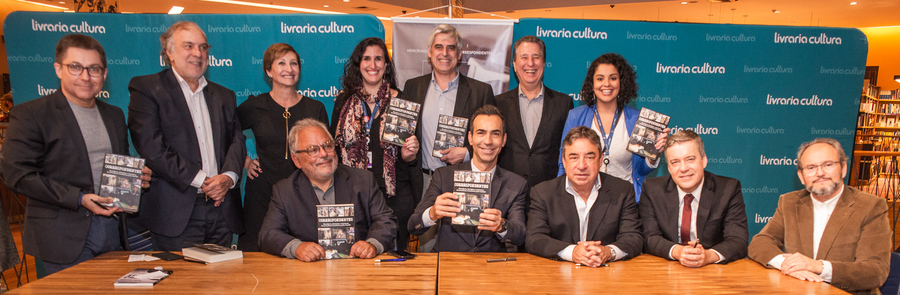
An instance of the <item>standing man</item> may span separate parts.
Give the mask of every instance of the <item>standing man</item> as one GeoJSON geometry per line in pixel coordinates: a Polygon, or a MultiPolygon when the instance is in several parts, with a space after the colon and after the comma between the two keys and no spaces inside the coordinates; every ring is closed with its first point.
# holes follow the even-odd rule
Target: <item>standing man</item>
{"type": "Polygon", "coordinates": [[[596,132],[585,126],[578,126],[569,131],[562,143],[564,175],[537,185],[530,191],[531,205],[528,217],[526,248],[529,253],[548,258],[565,260],[592,267],[602,266],[607,262],[630,258],[641,254],[643,243],[640,218],[632,184],[599,171],[603,156],[601,139],[596,132]]]}
{"type": "Polygon", "coordinates": [[[288,140],[292,153],[292,160],[299,169],[286,179],[280,181],[274,186],[272,199],[260,230],[260,249],[268,253],[307,262],[316,261],[324,258],[326,254],[324,248],[318,244],[316,205],[354,204],[354,218],[353,225],[357,241],[350,247],[350,256],[369,259],[392,248],[398,225],[395,217],[387,206],[373,174],[368,171],[349,167],[338,163],[335,155],[334,142],[325,125],[314,119],[308,118],[299,121],[290,130],[288,140]]]}
{"type": "Polygon", "coordinates": [[[726,263],[744,258],[747,254],[748,232],[747,218],[740,183],[737,179],[715,175],[705,170],[708,162],[702,140],[694,131],[682,130],[669,137],[666,143],[665,157],[670,175],[648,179],[644,182],[639,205],[645,241],[644,252],[672,260],[678,260],[683,265],[689,267],[699,267],[712,263],[726,263]]]}
{"type": "Polygon", "coordinates": [[[236,103],[234,91],[209,81],[203,76],[207,68],[209,48],[205,34],[195,22],[179,21],[172,25],[160,38],[163,59],[172,67],[155,74],[133,78],[129,84],[130,98],[128,122],[135,148],[161,180],[142,197],[140,223],[150,230],[155,250],[179,250],[192,244],[209,243],[230,246],[234,234],[243,233],[240,193],[236,187],[245,155],[243,135],[236,114],[236,103]]]}
{"type": "MultiPolygon", "coordinates": [[[[107,252],[121,249],[118,219],[124,216],[113,216],[122,209],[106,207],[99,204],[113,203],[113,199],[98,196],[105,153],[128,155],[129,151],[124,113],[118,108],[96,99],[103,86],[107,73],[107,61],[103,47],[94,39],[86,35],[70,34],[61,38],[56,47],[54,69],[60,81],[60,89],[51,94],[17,106],[12,109],[3,150],[2,169],[7,185],[14,191],[28,198],[23,236],[24,252],[44,261],[46,273],[51,274],[107,252]]],[[[143,187],[148,187],[149,169],[144,168],[143,187]]]]}
{"type": "Polygon", "coordinates": [[[518,87],[496,97],[497,105],[507,119],[508,125],[509,141],[500,156],[499,165],[525,178],[528,189],[541,182],[555,178],[558,164],[561,138],[564,132],[563,128],[569,111],[573,108],[572,98],[560,92],[555,91],[543,85],[543,78],[546,56],[545,42],[534,36],[525,36],[516,41],[513,48],[513,56],[514,70],[519,83],[518,87]]]}
{"type": "Polygon", "coordinates": [[[437,170],[424,197],[409,220],[408,227],[412,234],[421,235],[434,226],[438,227],[436,242],[434,248],[436,252],[448,251],[455,252],[506,252],[505,242],[520,247],[525,241],[525,204],[526,182],[522,177],[497,166],[498,157],[506,141],[507,136],[504,131],[504,120],[499,110],[494,105],[487,105],[478,109],[471,118],[468,139],[473,144],[474,156],[471,161],[444,167],[437,170]],[[470,170],[478,172],[490,172],[490,201],[478,220],[481,225],[477,226],[451,224],[451,219],[461,212],[461,202],[454,192],[454,172],[458,170],[470,170]]]}
{"type": "Polygon", "coordinates": [[[749,257],[760,264],[779,269],[784,274],[798,279],[818,282],[825,281],[845,291],[876,294],[888,276],[892,238],[893,234],[889,225],[885,200],[843,184],[847,171],[847,158],[839,142],[829,138],[819,138],[800,146],[797,156],[797,174],[805,189],[781,195],[774,215],[762,230],[752,240],[749,246],[749,257]]]}

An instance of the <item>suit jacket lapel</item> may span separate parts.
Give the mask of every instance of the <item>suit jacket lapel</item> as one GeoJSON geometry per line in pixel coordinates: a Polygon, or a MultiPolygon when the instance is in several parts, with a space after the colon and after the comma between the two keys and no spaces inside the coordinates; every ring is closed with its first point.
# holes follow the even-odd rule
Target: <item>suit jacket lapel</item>
{"type": "Polygon", "coordinates": [[[814,257],[813,252],[813,245],[814,219],[813,205],[812,204],[811,196],[807,193],[806,195],[800,198],[797,202],[795,216],[797,216],[798,226],[800,234],[800,252],[809,257],[814,257]]]}
{"type": "MultiPolygon", "coordinates": [[[[112,114],[110,114],[110,108],[106,105],[98,103],[97,107],[100,114],[105,127],[107,131],[111,147],[111,151],[114,153],[123,153],[123,147],[118,145],[120,139],[118,137],[119,132],[118,131],[122,126],[117,125],[113,118],[112,114]]],[[[124,149],[128,149],[125,146],[124,149]]]]}
{"type": "Polygon", "coordinates": [[[533,142],[533,146],[539,146],[547,136],[550,136],[552,132],[548,129],[553,115],[555,110],[558,106],[550,90],[545,86],[543,88],[543,103],[542,114],[538,129],[533,142]]]}
{"type": "MultiPolygon", "coordinates": [[[[352,196],[349,192],[349,184],[348,180],[347,182],[349,176],[340,164],[339,164],[334,174],[332,185],[334,190],[335,196],[335,204],[353,204],[352,196]]],[[[361,208],[354,208],[354,210],[361,210],[361,208]]]]}
{"type": "Polygon", "coordinates": [[[853,213],[855,209],[852,207],[856,199],[854,194],[848,193],[848,191],[845,187],[828,221],[821,237],[817,254],[818,257],[813,259],[826,259],[828,256],[828,252],[831,248],[837,235],[841,230],[846,221],[853,213]]]}
{"type": "Polygon", "coordinates": [[[563,179],[560,183],[560,186],[557,191],[567,192],[559,196],[566,199],[559,202],[561,206],[559,214],[562,214],[567,224],[571,225],[570,230],[571,240],[577,243],[580,239],[580,222],[575,204],[577,196],[572,195],[566,191],[566,185],[567,179],[563,179]]]}
{"type": "Polygon", "coordinates": [[[696,223],[697,238],[700,239],[704,230],[710,214],[711,208],[715,200],[715,184],[711,176],[708,172],[704,172],[704,181],[699,202],[696,223]]]}
{"type": "MultiPolygon", "coordinates": [[[[677,186],[670,176],[666,190],[665,197],[662,199],[667,216],[661,216],[656,219],[664,221],[669,220],[675,222],[664,222],[666,227],[664,232],[671,233],[673,238],[677,238],[679,234],[680,224],[681,220],[678,220],[679,212],[679,205],[680,199],[679,199],[677,186]]],[[[674,241],[675,243],[680,244],[680,241],[674,241]]]]}
{"type": "MultiPolygon", "coordinates": [[[[222,107],[219,100],[214,97],[219,94],[211,90],[208,84],[203,90],[204,96],[206,102],[210,120],[210,128],[212,135],[217,162],[224,157],[224,151],[221,149],[224,131],[222,122],[224,122],[223,113],[219,111],[222,107]]],[[[218,164],[221,166],[222,162],[218,164]]]]}
{"type": "Polygon", "coordinates": [[[468,85],[467,78],[460,73],[458,73],[458,83],[459,83],[457,91],[456,101],[454,109],[454,116],[462,116],[466,108],[469,108],[468,104],[470,99],[469,96],[470,90],[468,85]]]}
{"type": "Polygon", "coordinates": [[[194,126],[193,119],[184,94],[181,89],[181,85],[178,81],[173,70],[170,69],[163,73],[161,78],[165,85],[165,90],[176,106],[174,111],[178,113],[165,116],[177,120],[182,120],[181,125],[189,127],[185,129],[191,135],[188,139],[195,148],[196,152],[194,160],[201,160],[201,155],[199,149],[199,144],[194,126]]]}
{"type": "Polygon", "coordinates": [[[588,218],[588,226],[586,234],[587,240],[596,240],[591,238],[598,229],[605,215],[610,208],[609,202],[612,197],[609,187],[602,185],[604,179],[601,179],[601,188],[598,190],[598,194],[596,199],[589,211],[588,218]]]}
{"type": "MultiPolygon", "coordinates": [[[[71,134],[73,139],[76,161],[81,164],[81,171],[82,175],[92,175],[91,167],[85,142],[78,122],[65,96],[60,89],[53,94],[55,95],[54,99],[56,107],[57,115],[61,123],[67,129],[67,134],[71,134]]],[[[91,189],[92,191],[94,186],[93,177],[90,177],[91,189]]],[[[103,124],[106,124],[105,119],[103,124]]]]}
{"type": "Polygon", "coordinates": [[[518,87],[514,89],[514,96],[511,103],[514,107],[510,110],[509,114],[506,114],[507,118],[506,120],[510,127],[508,131],[510,133],[510,137],[515,138],[521,139],[522,140],[512,141],[513,142],[522,142],[526,150],[530,150],[530,146],[528,145],[523,125],[520,111],[520,107],[518,95],[518,87]]]}

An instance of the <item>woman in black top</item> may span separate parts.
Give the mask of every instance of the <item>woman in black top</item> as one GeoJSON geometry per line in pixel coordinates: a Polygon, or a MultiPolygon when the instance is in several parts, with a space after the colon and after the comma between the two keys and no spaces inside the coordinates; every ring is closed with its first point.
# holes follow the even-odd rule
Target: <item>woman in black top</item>
{"type": "Polygon", "coordinates": [[[256,96],[251,96],[237,108],[237,112],[243,129],[251,129],[255,138],[258,159],[247,157],[245,162],[248,178],[245,188],[245,194],[243,210],[245,233],[239,237],[238,247],[244,251],[259,251],[258,242],[258,233],[268,208],[272,193],[272,186],[277,182],[287,177],[297,169],[291,159],[286,140],[289,129],[297,121],[311,117],[327,124],[328,117],[323,103],[298,94],[296,88],[300,74],[300,63],[298,54],[290,45],[283,43],[272,44],[265,52],[263,59],[263,68],[272,86],[272,91],[256,96]]]}
{"type": "Polygon", "coordinates": [[[381,132],[384,125],[382,118],[390,103],[392,98],[403,98],[403,94],[397,89],[395,71],[384,43],[380,38],[371,37],[361,41],[355,48],[346,64],[342,79],[343,92],[337,97],[332,114],[331,128],[334,135],[338,158],[343,164],[373,172],[387,204],[398,218],[399,230],[397,244],[399,249],[405,250],[409,236],[405,226],[418,201],[414,196],[410,183],[409,165],[414,164],[419,145],[415,136],[409,137],[402,147],[381,142],[381,132]]]}

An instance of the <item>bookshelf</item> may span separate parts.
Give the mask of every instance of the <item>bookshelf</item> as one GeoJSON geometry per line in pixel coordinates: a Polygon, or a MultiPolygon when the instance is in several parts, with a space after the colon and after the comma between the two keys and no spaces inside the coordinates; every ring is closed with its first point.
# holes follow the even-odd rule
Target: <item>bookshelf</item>
{"type": "Polygon", "coordinates": [[[886,180],[892,181],[900,181],[900,173],[898,173],[897,157],[900,156],[900,98],[898,94],[900,90],[883,90],[879,87],[871,85],[867,79],[861,94],[854,148],[853,166],[851,177],[851,185],[861,188],[871,184],[875,185],[886,180]]]}

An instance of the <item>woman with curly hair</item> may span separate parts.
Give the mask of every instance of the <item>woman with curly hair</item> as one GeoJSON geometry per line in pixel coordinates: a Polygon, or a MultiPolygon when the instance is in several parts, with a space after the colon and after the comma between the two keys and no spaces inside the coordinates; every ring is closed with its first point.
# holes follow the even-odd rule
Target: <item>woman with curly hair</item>
{"type": "MultiPolygon", "coordinates": [[[[405,250],[408,242],[409,234],[405,226],[417,203],[412,192],[410,165],[413,165],[420,145],[415,136],[408,138],[402,147],[389,144],[380,140],[384,123],[382,119],[392,99],[405,97],[397,88],[394,68],[384,42],[381,38],[370,37],[363,40],[356,46],[345,66],[344,73],[341,79],[343,88],[336,99],[332,115],[331,128],[333,133],[339,161],[348,166],[371,171],[374,175],[387,204],[398,219],[399,229],[397,243],[399,249],[405,250]]],[[[421,178],[420,170],[416,175],[421,178]]]]}
{"type": "MultiPolygon", "coordinates": [[[[594,60],[587,71],[580,95],[585,104],[569,111],[564,127],[565,133],[577,126],[586,126],[597,132],[603,141],[603,160],[600,171],[632,183],[634,187],[636,200],[640,195],[640,189],[645,177],[658,166],[658,162],[632,153],[626,150],[627,144],[639,116],[639,109],[626,105],[637,97],[638,86],[636,82],[636,74],[631,64],[618,53],[606,53],[594,60]]],[[[656,146],[662,154],[669,131],[668,127],[657,139],[656,146]]],[[[559,175],[563,175],[562,152],[559,163],[559,175]]]]}

